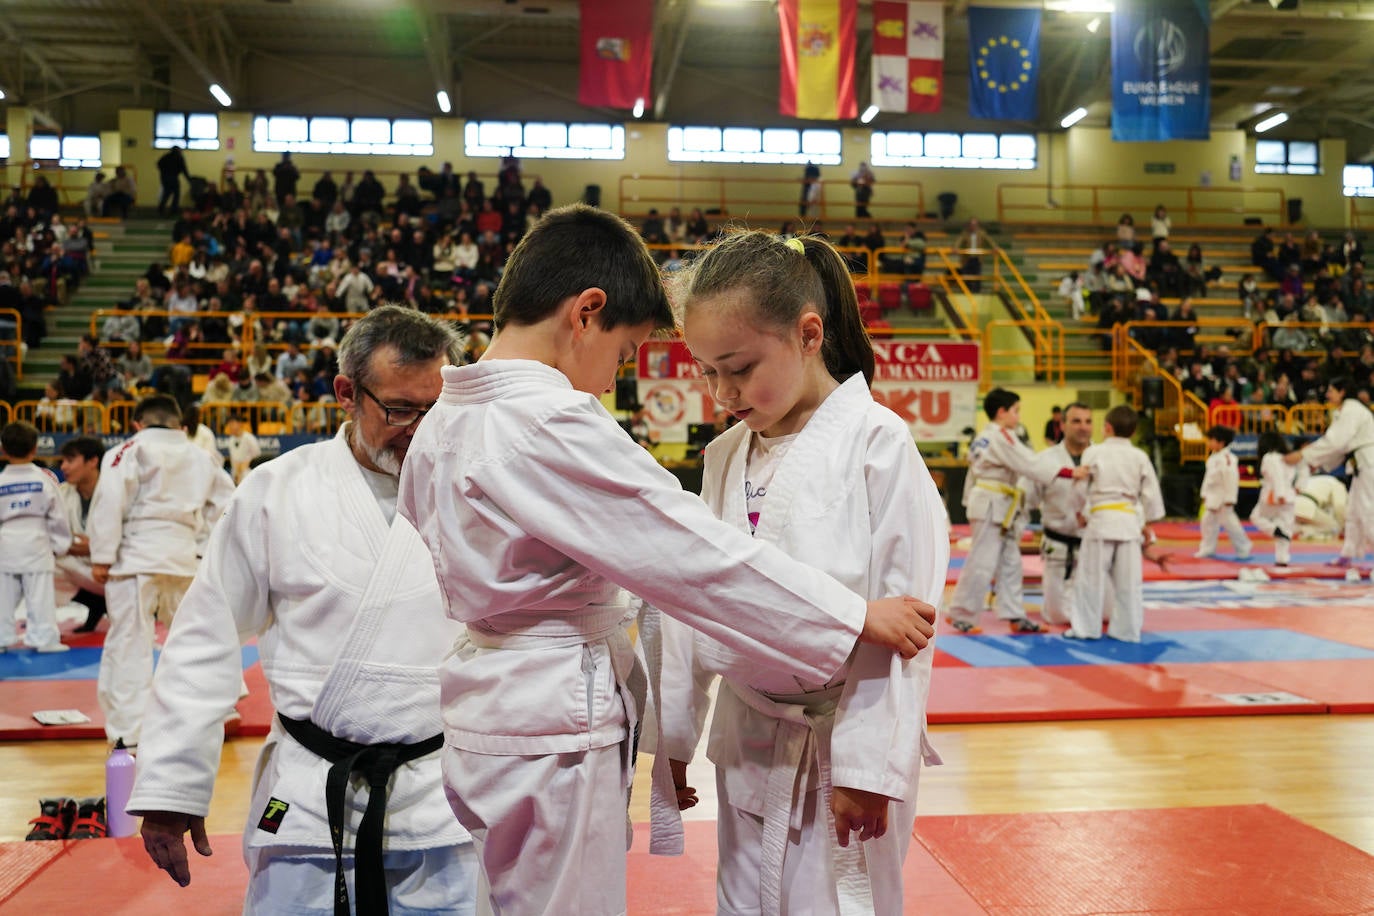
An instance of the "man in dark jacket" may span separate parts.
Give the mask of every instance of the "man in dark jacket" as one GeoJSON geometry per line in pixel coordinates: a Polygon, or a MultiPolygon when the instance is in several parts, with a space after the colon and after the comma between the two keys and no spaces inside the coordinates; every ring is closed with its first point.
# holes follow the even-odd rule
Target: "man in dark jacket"
{"type": "Polygon", "coordinates": [[[160,176],[161,190],[157,207],[158,216],[168,213],[176,213],[180,207],[180,179],[184,174],[188,181],[191,179],[181,147],[174,146],[165,154],[158,159],[157,166],[160,176]]]}

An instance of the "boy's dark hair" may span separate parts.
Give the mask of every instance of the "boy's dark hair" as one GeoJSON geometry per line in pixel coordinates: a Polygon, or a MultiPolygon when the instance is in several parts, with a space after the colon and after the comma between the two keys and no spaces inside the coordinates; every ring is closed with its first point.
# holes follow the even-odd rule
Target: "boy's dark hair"
{"type": "Polygon", "coordinates": [[[145,426],[171,428],[181,428],[181,412],[177,401],[169,395],[156,394],[146,397],[138,402],[133,413],[133,420],[145,426]]]}
{"type": "Polygon", "coordinates": [[[843,257],[822,237],[808,236],[786,241],[773,234],[755,230],[731,234],[685,269],[674,282],[685,305],[690,308],[692,301],[732,291],[744,291],[752,315],[767,325],[782,328],[794,325],[808,309],[819,315],[824,325],[822,354],[828,374],[840,382],[860,372],[871,385],[875,369],[875,355],[862,318],[852,279],[843,257]]]}
{"type": "Polygon", "coordinates": [[[989,391],[985,397],[983,405],[985,413],[989,419],[995,419],[1000,410],[1009,409],[1019,403],[1021,397],[1013,391],[998,387],[989,391]]]}
{"type": "Polygon", "coordinates": [[[1335,376],[1327,381],[1328,387],[1337,389],[1347,398],[1352,397],[1354,394],[1349,379],[1344,376],[1335,376]]]}
{"type": "Polygon", "coordinates": [[[90,436],[80,436],[69,440],[61,447],[60,454],[64,457],[72,458],[78,457],[88,460],[92,459],[101,460],[105,451],[105,446],[100,439],[90,436]]]}
{"type": "Polygon", "coordinates": [[[1235,430],[1225,425],[1217,424],[1209,428],[1206,434],[1207,438],[1220,442],[1225,446],[1229,445],[1234,441],[1235,435],[1235,430]]]}
{"type": "Polygon", "coordinates": [[[1138,425],[1138,416],[1135,410],[1123,403],[1110,409],[1103,421],[1112,427],[1114,436],[1130,439],[1135,433],[1138,425]]]}
{"type": "Polygon", "coordinates": [[[12,459],[26,459],[36,451],[39,434],[38,429],[32,424],[21,420],[7,424],[0,432],[0,448],[6,456],[12,459]]]}
{"type": "Polygon", "coordinates": [[[1276,452],[1282,455],[1288,454],[1291,450],[1291,446],[1286,436],[1272,430],[1262,433],[1259,437],[1257,443],[1257,460],[1262,462],[1265,456],[1271,452],[1276,452]]]}
{"type": "Polygon", "coordinates": [[[551,210],[524,235],[508,259],[492,301],[495,327],[499,330],[508,324],[533,325],[553,315],[562,302],[594,287],[606,292],[606,304],[599,314],[603,329],[653,322],[655,328],[673,328],[675,323],[659,270],[638,233],[620,217],[586,205],[576,204],[551,210]]]}

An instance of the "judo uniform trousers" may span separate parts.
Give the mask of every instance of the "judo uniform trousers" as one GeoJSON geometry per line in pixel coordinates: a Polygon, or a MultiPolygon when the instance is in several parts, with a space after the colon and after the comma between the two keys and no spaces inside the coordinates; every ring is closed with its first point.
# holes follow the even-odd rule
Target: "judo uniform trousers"
{"type": "Polygon", "coordinates": [[[984,608],[988,591],[996,579],[996,616],[1002,620],[1016,620],[1026,617],[1022,586],[1023,574],[1019,540],[1025,524],[1024,496],[1017,479],[1024,477],[1044,484],[1054,479],[1061,467],[1042,460],[1010,431],[996,424],[988,424],[969,449],[969,469],[962,500],[972,527],[972,541],[951,602],[950,615],[955,621],[975,623],[984,608]]]}
{"type": "Polygon", "coordinates": [[[1354,475],[1351,481],[1346,509],[1344,541],[1340,556],[1350,559],[1361,559],[1374,549],[1374,414],[1358,399],[1348,398],[1337,411],[1325,434],[1302,450],[1303,458],[1310,466],[1330,471],[1343,464],[1347,458],[1353,459],[1354,475]]]}
{"type": "Polygon", "coordinates": [[[444,393],[415,433],[402,470],[399,512],[414,522],[432,555],[450,615],[468,626],[440,672],[446,744],[445,777],[455,814],[474,836],[495,913],[599,916],[625,912],[626,801],[641,710],[634,685],[639,670],[625,626],[631,609],[623,588],[763,663],[813,683],[832,679],[851,654],[866,612],[866,601],[830,578],[719,521],[617,426],[596,397],[574,390],[563,373],[535,361],[501,360],[444,368],[444,393]]]}
{"type": "Polygon", "coordinates": [[[1216,552],[1219,533],[1224,530],[1235,548],[1237,559],[1249,559],[1252,546],[1235,510],[1239,489],[1239,469],[1237,459],[1228,447],[1216,451],[1208,457],[1200,494],[1205,510],[1201,523],[1201,540],[1198,556],[1210,556],[1216,552]]]}
{"type": "MultiPolygon", "coordinates": [[[[656,752],[689,762],[700,737],[709,700],[707,689],[716,676],[724,677],[712,721],[708,755],[716,766],[719,786],[718,913],[897,913],[903,911],[901,865],[910,842],[922,758],[938,763],[924,736],[933,645],[908,662],[879,647],[861,645],[838,675],[826,682],[806,681],[769,669],[674,620],[664,620],[663,738],[656,752]],[[890,797],[888,832],[880,838],[838,847],[830,804],[833,785],[865,790],[890,797]]],[[[768,486],[754,538],[775,544],[792,557],[830,573],[858,593],[873,599],[909,593],[935,605],[943,591],[948,562],[948,523],[940,497],[903,421],[873,401],[862,375],[854,375],[827,397],[786,452],[768,486]]],[[[720,518],[748,533],[746,489],[752,433],[740,423],[707,447],[703,499],[720,518]]]]}
{"type": "Polygon", "coordinates": [[[1298,493],[1307,483],[1308,473],[1305,465],[1289,466],[1280,452],[1269,452],[1261,461],[1261,491],[1256,505],[1250,516],[1251,521],[1258,529],[1275,538],[1275,563],[1286,566],[1291,560],[1291,540],[1295,533],[1298,493]]]}
{"type": "Polygon", "coordinates": [[[153,672],[154,617],[170,620],[197,567],[197,539],[204,527],[213,525],[233,492],[233,482],[205,453],[190,442],[182,429],[151,428],[141,430],[119,447],[106,452],[86,523],[93,563],[111,566],[105,593],[110,624],[102,653],[97,689],[109,741],[122,738],[128,746],[138,745],[153,672]]]}
{"type": "Polygon", "coordinates": [[[1143,626],[1142,589],[1142,524],[1163,518],[1164,508],[1158,479],[1148,456],[1123,437],[1112,437],[1085,450],[1081,463],[1093,471],[1088,491],[1088,522],[1076,571],[1075,597],[1069,634],[1081,638],[1095,639],[1101,636],[1105,594],[1110,589],[1115,597],[1107,634],[1126,642],[1139,642],[1143,626]]]}
{"type": "MultiPolygon", "coordinates": [[[[242,643],[255,637],[274,708],[283,716],[310,721],[340,738],[363,744],[415,743],[440,733],[438,666],[460,629],[444,615],[429,553],[404,519],[392,526],[396,479],[365,472],[347,446],[346,425],[331,441],[296,448],[256,470],[237,491],[211,536],[203,562],[176,616],[157,671],[129,811],[168,810],[204,815],[209,808],[223,737],[222,722],[239,697],[242,643]]],[[[256,766],[243,849],[251,873],[245,913],[331,913],[335,866],[326,806],[326,778],[331,765],[290,737],[276,718],[256,766]],[[287,805],[280,817],[270,817],[273,801],[287,805]]],[[[472,913],[477,867],[468,837],[447,807],[437,751],[402,765],[390,778],[383,843],[392,913],[472,913]]],[[[355,779],[347,790],[344,834],[348,862],[368,798],[365,781],[355,779]]],[[[350,898],[356,902],[354,869],[349,869],[350,898]]]]}
{"type": "MultiPolygon", "coordinates": [[[[1045,484],[1032,479],[1023,479],[1020,484],[1026,495],[1027,510],[1039,508],[1042,527],[1041,549],[1043,601],[1041,615],[1045,622],[1057,625],[1069,624],[1072,604],[1073,574],[1076,570],[1084,527],[1080,525],[1079,514],[1086,515],[1087,482],[1055,477],[1045,484]]],[[[1058,467],[1075,466],[1079,463],[1061,442],[1040,452],[1043,460],[1058,467]]]]}
{"type": "Polygon", "coordinates": [[[55,554],[66,554],[72,539],[55,477],[46,469],[30,463],[11,465],[0,471],[0,651],[16,641],[16,611],[21,597],[25,600],[27,611],[24,645],[40,649],[60,646],[60,634],[57,626],[53,579],[55,554]]]}

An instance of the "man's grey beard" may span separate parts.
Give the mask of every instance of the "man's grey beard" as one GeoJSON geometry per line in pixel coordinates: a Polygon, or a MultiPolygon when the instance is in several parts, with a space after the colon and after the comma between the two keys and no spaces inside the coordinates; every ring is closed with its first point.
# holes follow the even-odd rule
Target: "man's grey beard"
{"type": "Polygon", "coordinates": [[[367,441],[355,424],[350,429],[354,442],[376,468],[382,472],[398,478],[401,470],[401,460],[394,447],[377,448],[367,441]]]}

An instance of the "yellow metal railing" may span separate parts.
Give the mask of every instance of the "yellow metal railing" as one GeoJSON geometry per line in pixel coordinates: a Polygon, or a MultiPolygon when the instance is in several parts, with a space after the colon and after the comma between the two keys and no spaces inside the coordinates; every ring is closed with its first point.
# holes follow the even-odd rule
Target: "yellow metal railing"
{"type": "Polygon", "coordinates": [[[1193,226],[1219,225],[1234,226],[1243,225],[1246,216],[1257,217],[1275,225],[1287,223],[1287,200],[1284,190],[1277,188],[1219,186],[1212,187],[1131,185],[1061,184],[1047,188],[1045,184],[1005,183],[997,186],[997,212],[999,221],[1041,221],[1053,214],[1054,221],[1076,221],[1099,225],[1116,222],[1123,212],[1137,217],[1137,230],[1148,232],[1150,215],[1158,205],[1164,205],[1178,224],[1193,226]]]}

